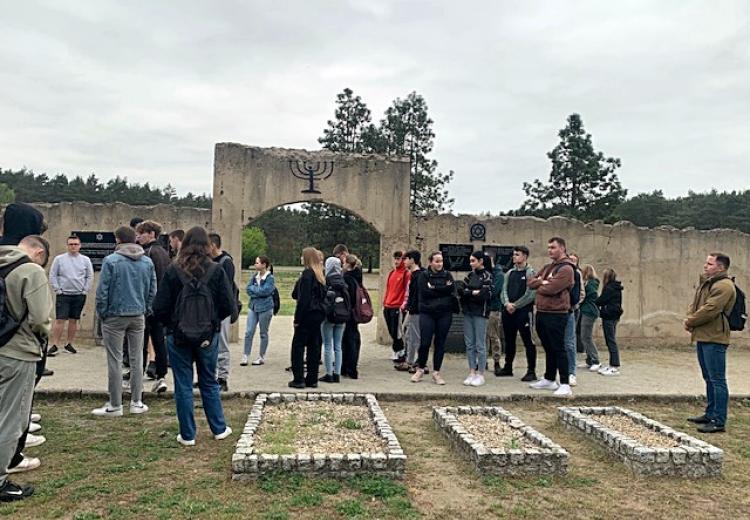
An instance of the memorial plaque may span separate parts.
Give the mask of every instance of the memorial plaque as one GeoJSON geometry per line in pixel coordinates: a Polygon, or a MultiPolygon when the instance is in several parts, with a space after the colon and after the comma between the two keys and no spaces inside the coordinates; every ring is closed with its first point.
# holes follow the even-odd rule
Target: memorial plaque
{"type": "Polygon", "coordinates": [[[103,260],[106,256],[114,252],[116,245],[115,237],[113,232],[95,231],[73,231],[70,235],[77,236],[81,241],[81,246],[80,253],[90,258],[94,270],[100,272],[103,260]]]}
{"type": "Polygon", "coordinates": [[[439,244],[439,249],[442,253],[444,258],[444,269],[451,271],[465,271],[467,272],[471,270],[469,259],[474,249],[472,245],[460,244],[439,244]]]}
{"type": "Polygon", "coordinates": [[[482,249],[484,253],[491,257],[494,265],[500,265],[503,269],[503,271],[508,271],[512,266],[512,255],[514,246],[505,246],[485,245],[482,249]]]}

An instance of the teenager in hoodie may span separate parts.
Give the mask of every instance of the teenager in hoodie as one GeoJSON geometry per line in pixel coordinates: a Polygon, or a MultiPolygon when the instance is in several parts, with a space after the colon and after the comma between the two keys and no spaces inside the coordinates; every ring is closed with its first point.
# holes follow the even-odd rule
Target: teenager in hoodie
{"type": "Polygon", "coordinates": [[[383,310],[387,328],[392,339],[392,359],[395,365],[401,365],[406,359],[406,355],[401,331],[402,317],[401,307],[405,297],[410,274],[405,265],[402,251],[396,251],[393,255],[394,269],[388,274],[383,300],[383,310]]]}
{"type": "MultiPolygon", "coordinates": [[[[352,316],[346,324],[342,342],[342,368],[341,375],[353,379],[358,379],[358,363],[361,345],[361,336],[358,328],[358,324],[352,316]]],[[[347,254],[343,264],[344,272],[343,277],[348,289],[350,301],[352,305],[352,310],[357,298],[357,290],[363,284],[362,269],[362,264],[358,257],[352,254],[347,254]]]]}
{"type": "MultiPolygon", "coordinates": [[[[340,379],[342,363],[342,342],[347,320],[341,321],[329,313],[321,325],[321,333],[324,350],[324,363],[326,374],[318,380],[327,383],[339,383],[340,379]]],[[[327,294],[326,301],[336,301],[340,298],[346,302],[350,302],[348,286],[344,280],[341,261],[336,257],[329,257],[325,263],[325,274],[327,294]]],[[[352,304],[348,303],[349,312],[352,304]]]]}
{"type": "Polygon", "coordinates": [[[458,291],[461,301],[464,319],[464,338],[469,369],[469,375],[462,383],[467,386],[481,386],[485,384],[484,376],[487,357],[486,341],[487,329],[487,324],[490,312],[490,304],[493,282],[490,266],[485,267],[484,260],[485,256],[482,251],[474,251],[470,257],[471,270],[465,278],[458,291]]]}
{"type": "Polygon", "coordinates": [[[130,414],[139,414],[147,412],[148,408],[142,401],[143,378],[142,363],[145,323],[145,316],[151,314],[152,306],[157,286],[156,274],[153,262],[146,256],[142,247],[135,243],[136,237],[135,229],[123,226],[114,231],[117,244],[115,252],[104,259],[96,293],[96,310],[102,322],[103,339],[107,353],[109,400],[104,406],[91,411],[96,416],[118,417],[123,415],[121,370],[123,337],[127,336],[130,362],[132,367],[130,379],[131,395],[130,414]]]}
{"type": "Polygon", "coordinates": [[[581,326],[581,331],[580,335],[586,356],[586,364],[590,370],[593,365],[599,368],[600,364],[598,351],[593,339],[593,331],[595,323],[600,314],[596,302],[598,295],[598,291],[600,282],[592,265],[586,263],[582,269],[582,278],[584,287],[585,295],[580,308],[581,316],[580,320],[581,326]]]}
{"type": "Polygon", "coordinates": [[[620,365],[619,352],[616,337],[616,327],[623,312],[622,303],[622,295],[623,287],[621,283],[617,278],[615,270],[610,268],[604,270],[602,283],[603,287],[601,295],[597,298],[596,303],[599,309],[606,344],[609,351],[609,366],[599,368],[599,374],[607,376],[612,376],[619,375],[620,371],[620,365]]]}

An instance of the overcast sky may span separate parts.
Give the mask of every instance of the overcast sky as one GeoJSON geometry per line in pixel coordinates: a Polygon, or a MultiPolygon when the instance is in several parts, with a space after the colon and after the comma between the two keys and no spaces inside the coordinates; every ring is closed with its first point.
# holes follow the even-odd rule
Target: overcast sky
{"type": "Polygon", "coordinates": [[[344,1],[46,1],[3,1],[0,37],[0,167],[72,176],[93,173],[105,180],[120,174],[132,181],[174,185],[180,193],[212,191],[213,143],[229,141],[253,145],[316,149],[326,121],[333,116],[335,95],[348,86],[364,99],[377,121],[393,100],[415,90],[426,98],[436,135],[433,155],[442,170],[456,170],[450,189],[458,212],[500,211],[518,207],[523,198],[521,183],[550,174],[546,152],[553,148],[569,113],[579,112],[599,151],[622,159],[621,181],[631,194],[658,189],[673,197],[694,190],[750,189],[750,1],[457,2],[356,0],[344,1]]]}

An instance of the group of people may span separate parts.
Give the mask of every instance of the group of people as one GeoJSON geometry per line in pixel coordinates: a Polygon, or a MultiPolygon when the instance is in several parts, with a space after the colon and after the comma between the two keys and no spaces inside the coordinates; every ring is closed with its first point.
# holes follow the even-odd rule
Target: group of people
{"type": "Polygon", "coordinates": [[[430,348],[433,347],[432,380],[438,385],[446,384],[441,372],[445,348],[454,314],[461,310],[463,317],[463,332],[469,373],[462,383],[468,386],[484,386],[489,355],[493,358],[495,376],[512,377],[516,352],[516,338],[520,335],[526,351],[527,369],[521,380],[538,389],[552,389],[557,396],[572,396],[571,386],[576,386],[576,367],[585,368],[605,376],[619,376],[620,362],[615,329],[622,313],[622,285],[613,269],[604,270],[602,292],[594,267],[588,264],[580,267],[576,253],[568,253],[564,239],[554,236],[547,247],[551,262],[538,273],[528,264],[529,251],[526,246],[514,247],[511,267],[505,272],[502,265],[493,265],[492,257],[481,251],[472,252],[469,261],[471,270],[463,280],[455,280],[445,268],[441,251],[429,254],[427,268],[421,266],[421,252],[414,250],[394,253],[394,268],[388,275],[383,300],[383,313],[392,342],[394,369],[412,373],[411,381],[418,383],[430,372],[427,366],[430,348]],[[593,337],[594,323],[601,317],[606,344],[609,350],[609,365],[602,365],[593,337]],[[546,355],[546,372],[540,380],[536,373],[536,346],[531,335],[534,322],[546,355]],[[578,344],[586,354],[585,362],[577,365],[578,344]]]}

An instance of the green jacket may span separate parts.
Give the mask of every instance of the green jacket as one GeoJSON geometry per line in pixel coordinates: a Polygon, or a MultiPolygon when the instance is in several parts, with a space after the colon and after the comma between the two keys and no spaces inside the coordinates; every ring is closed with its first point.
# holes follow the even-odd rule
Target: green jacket
{"type": "MultiPolygon", "coordinates": [[[[501,302],[503,306],[507,305],[509,303],[513,303],[518,308],[522,308],[534,302],[536,295],[536,291],[527,287],[525,293],[516,302],[509,301],[507,289],[510,276],[511,273],[518,270],[515,266],[507,271],[504,276],[504,281],[501,296],[501,302]]],[[[525,277],[526,281],[532,279],[536,274],[533,268],[527,264],[525,271],[525,277]]]]}
{"type": "Polygon", "coordinates": [[[725,272],[710,278],[701,277],[701,281],[689,310],[686,322],[686,326],[692,329],[691,334],[692,341],[730,345],[730,329],[726,315],[732,311],[736,298],[735,285],[725,272]]]}
{"type": "Polygon", "coordinates": [[[504,284],[504,274],[501,266],[495,266],[493,269],[493,283],[491,292],[490,307],[490,311],[498,311],[502,310],[503,306],[501,301],[501,297],[504,284]]]}
{"type": "MultiPolygon", "coordinates": [[[[43,267],[33,263],[26,263],[14,269],[6,278],[6,294],[8,310],[16,319],[20,319],[28,312],[16,334],[4,345],[0,349],[0,356],[23,361],[36,362],[42,359],[40,338],[46,342],[50,331],[51,299],[47,277],[43,267]]],[[[10,265],[26,256],[22,250],[14,246],[0,246],[0,266],[10,265]]]]}
{"type": "Polygon", "coordinates": [[[580,307],[581,313],[594,318],[599,318],[600,314],[598,306],[595,304],[598,297],[598,290],[600,283],[599,279],[591,278],[585,284],[585,297],[580,307]]]}

